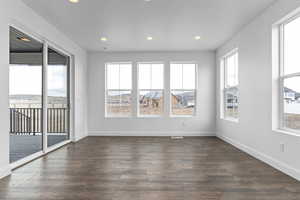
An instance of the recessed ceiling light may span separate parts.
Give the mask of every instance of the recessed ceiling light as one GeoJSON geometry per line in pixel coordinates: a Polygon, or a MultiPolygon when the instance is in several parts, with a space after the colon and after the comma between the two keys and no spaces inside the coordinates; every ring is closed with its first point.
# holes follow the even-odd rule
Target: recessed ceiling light
{"type": "Polygon", "coordinates": [[[25,42],[30,42],[30,39],[29,39],[25,37],[19,37],[16,39],[18,39],[25,42]]]}
{"type": "Polygon", "coordinates": [[[153,40],[153,37],[149,36],[148,35],[147,40],[153,40]]]}
{"type": "Polygon", "coordinates": [[[153,0],[143,0],[146,2],[151,2],[153,0]]]}
{"type": "Polygon", "coordinates": [[[195,36],[195,38],[194,36],[195,40],[200,40],[201,38],[201,36],[195,36]]]}
{"type": "Polygon", "coordinates": [[[69,2],[74,3],[78,3],[80,1],[78,0],[69,0],[69,2]]]}
{"type": "Polygon", "coordinates": [[[107,42],[107,38],[105,37],[101,37],[100,40],[105,42],[106,40],[107,42]]]}

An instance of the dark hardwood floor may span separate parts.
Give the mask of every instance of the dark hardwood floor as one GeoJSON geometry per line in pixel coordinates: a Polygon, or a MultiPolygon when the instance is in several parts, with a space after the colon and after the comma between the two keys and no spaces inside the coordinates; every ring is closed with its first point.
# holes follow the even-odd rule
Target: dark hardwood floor
{"type": "Polygon", "coordinates": [[[284,174],[214,137],[186,138],[182,140],[173,140],[169,138],[149,137],[89,137],[77,143],[69,145],[14,171],[11,176],[0,180],[0,200],[7,200],[101,200],[300,200],[300,183],[284,174]]]}

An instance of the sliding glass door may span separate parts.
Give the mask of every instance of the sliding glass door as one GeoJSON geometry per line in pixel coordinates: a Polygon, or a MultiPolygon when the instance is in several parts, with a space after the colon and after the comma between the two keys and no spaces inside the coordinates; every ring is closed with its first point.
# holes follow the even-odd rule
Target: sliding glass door
{"type": "Polygon", "coordinates": [[[69,61],[69,57],[59,52],[53,48],[48,48],[48,57],[47,80],[47,106],[48,104],[47,113],[47,147],[60,143],[69,139],[69,61]]]}
{"type": "Polygon", "coordinates": [[[35,157],[42,155],[49,151],[48,147],[56,148],[63,144],[70,139],[70,56],[51,46],[46,42],[41,41],[22,32],[15,28],[10,27],[10,45],[9,90],[10,134],[10,163],[17,165],[22,164],[35,157]]]}

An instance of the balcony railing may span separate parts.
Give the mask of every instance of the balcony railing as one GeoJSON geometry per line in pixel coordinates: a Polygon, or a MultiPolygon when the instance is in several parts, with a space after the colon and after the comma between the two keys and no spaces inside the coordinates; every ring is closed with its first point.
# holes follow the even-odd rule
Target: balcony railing
{"type": "MultiPolygon", "coordinates": [[[[36,135],[42,133],[42,108],[10,108],[10,133],[20,135],[36,135]]],[[[47,117],[47,132],[55,134],[64,134],[68,132],[68,126],[69,128],[68,120],[69,122],[68,113],[69,112],[67,108],[48,108],[47,117]]]]}

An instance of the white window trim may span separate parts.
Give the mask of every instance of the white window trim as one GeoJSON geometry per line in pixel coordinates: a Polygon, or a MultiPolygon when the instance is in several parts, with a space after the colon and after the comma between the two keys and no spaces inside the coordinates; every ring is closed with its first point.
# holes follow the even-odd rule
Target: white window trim
{"type": "MultiPolygon", "coordinates": [[[[165,110],[164,103],[165,97],[164,99],[165,93],[165,66],[164,62],[155,61],[153,62],[138,62],[137,65],[137,92],[136,96],[137,100],[136,108],[137,112],[137,117],[140,118],[161,118],[164,116],[165,110]],[[163,84],[162,89],[151,89],[153,88],[145,89],[140,89],[139,86],[140,86],[139,79],[139,65],[141,64],[151,64],[149,65],[155,64],[159,64],[163,65],[163,84]],[[162,109],[162,113],[159,115],[141,115],[140,112],[140,96],[139,96],[141,91],[162,91],[163,99],[162,109]]],[[[151,72],[151,77],[152,75],[152,70],[151,72]]]]}
{"type": "Polygon", "coordinates": [[[134,76],[133,71],[133,63],[130,61],[127,61],[123,62],[106,62],[105,65],[105,94],[104,105],[105,113],[104,117],[109,119],[110,118],[132,118],[133,116],[133,82],[134,76]],[[131,89],[108,89],[107,86],[107,75],[108,69],[107,71],[108,65],[112,65],[114,64],[120,65],[123,64],[130,64],[131,66],[132,81],[131,82],[131,89]],[[108,91],[130,91],[131,93],[131,100],[132,98],[131,105],[131,111],[130,115],[108,115],[107,108],[107,96],[108,91]]]}
{"type": "Polygon", "coordinates": [[[169,117],[172,118],[195,118],[197,117],[198,103],[198,63],[194,61],[173,61],[169,63],[170,68],[169,72],[170,72],[170,87],[169,104],[169,117]],[[195,89],[172,89],[171,86],[171,79],[172,81],[171,72],[171,66],[174,64],[195,64],[195,89]],[[195,94],[195,102],[194,111],[192,115],[176,115],[172,114],[172,91],[193,91],[195,94]]]}
{"type": "MultiPolygon", "coordinates": [[[[225,115],[226,111],[226,107],[225,105],[226,99],[225,101],[226,93],[225,95],[226,89],[233,88],[237,88],[239,91],[239,77],[238,79],[238,83],[235,85],[228,87],[227,84],[227,80],[226,82],[227,77],[226,66],[227,68],[226,61],[227,59],[237,53],[239,57],[239,54],[238,48],[234,48],[234,49],[230,51],[223,56],[221,58],[219,64],[220,62],[220,89],[221,87],[220,94],[220,119],[232,122],[238,123],[239,121],[239,106],[238,109],[238,116],[237,118],[231,117],[225,115]]],[[[239,58],[238,59],[238,78],[239,76],[239,58]]],[[[238,100],[239,100],[239,96],[238,95],[238,100]]],[[[239,105],[239,101],[238,102],[238,107],[239,105]]]]}
{"type": "Polygon", "coordinates": [[[292,129],[285,127],[284,116],[284,81],[289,78],[298,77],[300,77],[300,69],[299,72],[286,75],[284,73],[284,26],[296,19],[300,17],[300,13],[297,14],[283,21],[278,25],[279,37],[278,45],[279,47],[278,53],[279,55],[279,74],[278,83],[279,87],[278,96],[279,101],[278,105],[279,109],[278,115],[279,113],[278,120],[279,118],[278,125],[278,130],[274,130],[285,134],[300,136],[300,130],[292,129]]]}

